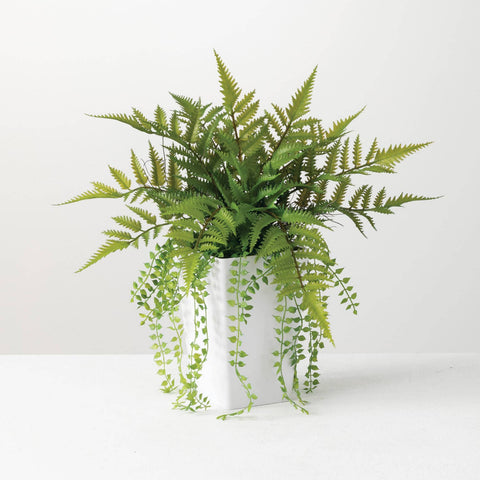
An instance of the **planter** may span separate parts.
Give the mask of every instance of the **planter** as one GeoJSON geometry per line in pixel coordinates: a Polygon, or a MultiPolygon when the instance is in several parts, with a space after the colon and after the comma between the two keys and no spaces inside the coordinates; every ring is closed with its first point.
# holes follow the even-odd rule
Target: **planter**
{"type": "MultiPolygon", "coordinates": [[[[202,376],[198,383],[200,391],[209,397],[212,407],[223,409],[234,409],[246,407],[249,401],[234,369],[229,363],[232,357],[228,354],[232,349],[232,344],[228,339],[232,334],[228,328],[232,323],[227,316],[236,314],[236,309],[227,302],[234,299],[234,294],[228,292],[230,272],[234,258],[216,259],[208,277],[208,295],[206,300],[209,343],[208,355],[202,370],[202,376]]],[[[254,405],[270,404],[283,401],[283,396],[274,366],[275,358],[272,353],[278,346],[274,329],[278,327],[274,317],[276,302],[275,286],[262,284],[259,291],[253,297],[251,303],[254,308],[248,312],[252,315],[242,327],[242,348],[248,355],[245,359],[245,365],[241,370],[251,384],[253,393],[259,397],[255,400],[254,405]]],[[[187,347],[192,337],[193,301],[188,297],[179,304],[179,315],[185,326],[185,338],[187,347]]],[[[294,370],[286,358],[283,365],[283,373],[288,392],[292,389],[294,370]]],[[[256,272],[255,256],[249,256],[247,264],[248,278],[256,272]]]]}

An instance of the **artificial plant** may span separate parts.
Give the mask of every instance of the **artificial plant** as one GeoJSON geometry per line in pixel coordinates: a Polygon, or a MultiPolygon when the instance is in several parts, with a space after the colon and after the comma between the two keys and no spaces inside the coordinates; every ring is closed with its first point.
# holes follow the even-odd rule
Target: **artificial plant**
{"type": "Polygon", "coordinates": [[[250,315],[252,297],[261,287],[261,281],[276,285],[278,305],[271,307],[277,321],[278,350],[273,353],[280,387],[285,398],[305,413],[302,391],[311,392],[318,384],[317,357],[325,339],[333,343],[327,312],[327,291],[332,288],[336,289],[347,309],[357,313],[356,295],[330,251],[323,234],[340,214],[350,219],[363,235],[366,223],[375,228],[373,214],[393,214],[393,208],[429,197],[407,194],[389,196],[384,188],[376,190],[369,184],[354,185],[354,179],[377,173],[394,173],[397,165],[409,155],[425,147],[428,143],[379,147],[376,140],[364,151],[359,137],[350,138],[347,129],[361,111],[325,127],[319,118],[308,116],[316,68],[295,93],[286,109],[272,103],[272,109],[261,111],[253,90],[244,94],[215,51],[222,98],[222,105],[204,104],[199,100],[172,94],[177,106],[169,115],[159,105],[155,110],[153,120],[134,108],[131,114],[92,115],[121,122],[154,137],[148,143],[148,158],[144,162],[131,150],[131,177],[115,167],[108,167],[117,185],[113,187],[100,182],[92,182],[93,188],[64,203],[97,198],[118,198],[123,200],[134,216],[114,216],[117,227],[103,231],[108,240],[79,270],[83,270],[113,252],[154,242],[149,260],[133,286],[132,298],[141,310],[141,323],[149,326],[164,392],[177,391],[174,407],[190,410],[209,407],[208,398],[197,388],[202,368],[208,353],[207,313],[205,304],[207,275],[216,258],[239,258],[232,263],[230,292],[235,293],[236,315],[229,319],[232,345],[230,362],[248,397],[248,407],[222,416],[237,415],[251,408],[256,397],[249,380],[241,373],[249,352],[242,351],[242,328],[250,315]],[[194,337],[188,346],[182,341],[185,320],[178,317],[178,304],[187,294],[194,299],[194,337]],[[284,361],[291,362],[295,370],[293,394],[287,390],[282,371],[284,361]],[[246,260],[254,255],[259,263],[256,275],[247,276],[246,260]],[[302,383],[297,367],[304,364],[305,377],[302,383]]]}

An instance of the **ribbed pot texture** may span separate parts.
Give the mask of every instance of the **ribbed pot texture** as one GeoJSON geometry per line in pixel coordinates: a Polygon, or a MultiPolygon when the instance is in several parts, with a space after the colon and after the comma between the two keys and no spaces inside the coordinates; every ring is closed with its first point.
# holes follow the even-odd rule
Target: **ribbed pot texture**
{"type": "MultiPolygon", "coordinates": [[[[227,300],[235,300],[235,294],[226,291],[232,285],[229,281],[233,261],[239,259],[230,258],[216,260],[207,278],[208,282],[207,290],[209,294],[206,299],[209,342],[208,356],[202,370],[202,376],[198,382],[200,391],[209,397],[212,407],[224,409],[233,409],[245,407],[248,403],[248,399],[236,374],[229,362],[232,358],[228,353],[235,347],[228,339],[232,334],[228,327],[235,324],[227,316],[236,314],[236,308],[229,305],[227,300]]],[[[246,376],[258,398],[254,404],[258,405],[282,402],[282,393],[274,364],[276,357],[272,353],[280,347],[275,337],[275,329],[278,325],[274,318],[276,303],[276,293],[273,285],[260,282],[260,290],[252,296],[250,315],[246,325],[242,324],[242,349],[249,355],[241,360],[247,364],[239,370],[246,376]]],[[[191,340],[193,327],[193,301],[189,298],[180,303],[179,315],[185,326],[185,335],[186,345],[191,340]]],[[[291,391],[293,380],[293,369],[287,357],[283,365],[283,373],[288,391],[291,391]]],[[[246,269],[249,277],[256,272],[255,256],[244,257],[248,262],[246,269]]]]}

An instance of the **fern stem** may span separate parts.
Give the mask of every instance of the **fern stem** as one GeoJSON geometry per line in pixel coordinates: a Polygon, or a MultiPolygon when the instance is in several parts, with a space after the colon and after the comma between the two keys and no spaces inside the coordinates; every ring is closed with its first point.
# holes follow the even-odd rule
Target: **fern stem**
{"type": "Polygon", "coordinates": [[[239,162],[242,162],[242,151],[236,123],[235,118],[233,110],[230,115],[231,118],[234,131],[235,140],[237,144],[239,150],[238,155],[239,162]]]}

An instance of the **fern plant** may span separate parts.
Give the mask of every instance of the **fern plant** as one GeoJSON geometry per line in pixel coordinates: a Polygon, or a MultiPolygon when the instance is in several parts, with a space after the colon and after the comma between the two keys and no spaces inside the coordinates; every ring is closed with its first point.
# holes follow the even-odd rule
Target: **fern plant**
{"type": "Polygon", "coordinates": [[[327,127],[318,118],[309,115],[316,67],[294,94],[286,108],[273,104],[269,110],[261,110],[254,91],[244,92],[215,51],[222,100],[222,105],[205,104],[189,97],[171,94],[177,106],[169,115],[158,105],[151,119],[133,107],[131,114],[109,114],[92,116],[121,122],[152,136],[147,148],[148,159],[142,160],[131,150],[130,176],[113,166],[109,167],[115,186],[93,181],[89,190],[68,200],[65,204],[96,198],[116,198],[124,201],[131,214],[111,217],[117,225],[104,231],[107,240],[78,271],[83,270],[115,251],[152,244],[149,260],[133,285],[132,298],[141,310],[141,322],[149,327],[164,392],[177,391],[174,407],[192,411],[209,407],[208,398],[197,389],[202,367],[208,355],[208,337],[206,303],[208,272],[216,258],[238,258],[233,264],[231,292],[237,293],[237,313],[232,319],[232,365],[248,399],[248,407],[219,417],[224,419],[251,409],[256,396],[242,370],[248,353],[241,349],[241,330],[250,314],[252,296],[261,288],[259,281],[272,282],[276,287],[278,302],[275,313],[279,349],[273,352],[279,384],[284,396],[293,406],[306,413],[303,392],[311,392],[318,384],[318,354],[326,339],[334,344],[327,312],[328,290],[335,289],[346,308],[356,314],[358,305],[356,295],[325,241],[324,232],[336,223],[333,218],[339,215],[347,217],[364,236],[366,225],[375,228],[375,214],[393,214],[395,208],[410,202],[428,200],[432,197],[408,194],[388,195],[385,188],[374,190],[372,185],[354,181],[376,173],[394,173],[398,164],[408,156],[426,147],[429,142],[380,147],[375,139],[366,149],[358,137],[350,138],[348,128],[362,110],[327,127]],[[185,347],[183,319],[178,316],[178,305],[186,295],[194,299],[194,340],[185,347]],[[286,387],[282,370],[288,360],[294,367],[293,394],[286,387]],[[246,273],[245,260],[254,255],[260,266],[249,279],[246,273]],[[300,379],[299,365],[305,365],[304,378],[300,379]],[[292,341],[285,341],[285,334],[293,332],[292,341]]]}

